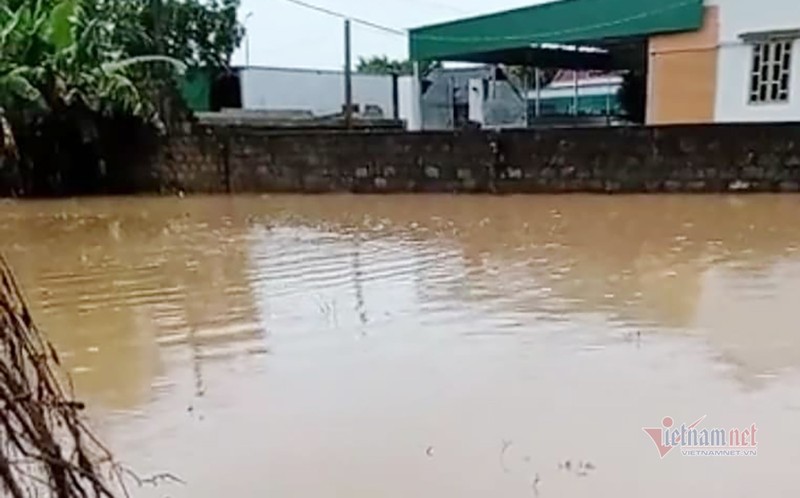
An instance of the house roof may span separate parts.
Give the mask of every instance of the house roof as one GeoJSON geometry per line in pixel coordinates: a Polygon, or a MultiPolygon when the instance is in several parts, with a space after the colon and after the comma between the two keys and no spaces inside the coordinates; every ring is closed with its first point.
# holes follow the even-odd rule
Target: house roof
{"type": "MultiPolygon", "coordinates": [[[[703,0],[561,0],[503,12],[417,28],[410,31],[410,52],[412,60],[444,60],[478,62],[509,63],[533,62],[534,58],[540,59],[557,50],[542,50],[547,44],[600,45],[633,37],[645,37],[651,34],[695,30],[702,26],[703,14],[703,0]]],[[[574,49],[572,59],[601,59],[603,54],[586,52],[574,49]]]]}

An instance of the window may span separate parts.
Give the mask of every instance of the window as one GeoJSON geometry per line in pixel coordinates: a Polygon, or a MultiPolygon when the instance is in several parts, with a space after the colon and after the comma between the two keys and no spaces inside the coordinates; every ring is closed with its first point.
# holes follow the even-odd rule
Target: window
{"type": "Polygon", "coordinates": [[[753,104],[762,103],[779,103],[788,102],[789,98],[791,61],[793,40],[781,40],[779,41],[760,42],[753,45],[753,60],[751,76],[749,102],[753,104]]]}

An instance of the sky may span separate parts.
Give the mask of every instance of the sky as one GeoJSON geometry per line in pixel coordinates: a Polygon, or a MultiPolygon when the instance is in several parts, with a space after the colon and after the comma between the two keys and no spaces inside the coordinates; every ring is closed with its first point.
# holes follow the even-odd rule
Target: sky
{"type": "MultiPolygon", "coordinates": [[[[344,62],[343,33],[343,20],[293,4],[286,0],[242,0],[239,20],[246,20],[250,49],[250,65],[262,66],[329,69],[342,69],[344,62]]],[[[536,4],[542,0],[303,0],[311,4],[398,30],[536,4]]],[[[352,29],[354,65],[360,56],[386,55],[396,59],[408,58],[408,37],[384,32],[354,24],[352,29]]],[[[234,65],[245,65],[245,42],[241,48],[234,54],[234,65]]]]}

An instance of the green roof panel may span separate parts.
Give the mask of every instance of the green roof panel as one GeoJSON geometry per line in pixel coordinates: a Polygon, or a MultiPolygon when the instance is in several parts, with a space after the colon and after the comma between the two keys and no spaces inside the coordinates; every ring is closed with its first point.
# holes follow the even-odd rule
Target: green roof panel
{"type": "Polygon", "coordinates": [[[561,0],[524,8],[413,29],[410,33],[410,52],[412,60],[439,60],[470,61],[481,60],[481,54],[528,48],[535,44],[551,43],[556,44],[575,44],[608,41],[621,38],[638,37],[661,33],[696,30],[702,26],[703,16],[703,0],[561,0]]]}

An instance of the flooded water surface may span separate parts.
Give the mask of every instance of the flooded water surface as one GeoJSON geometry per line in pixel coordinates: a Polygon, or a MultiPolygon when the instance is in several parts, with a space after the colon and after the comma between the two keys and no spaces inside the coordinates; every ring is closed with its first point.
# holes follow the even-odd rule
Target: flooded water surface
{"type": "Polygon", "coordinates": [[[133,496],[212,498],[227,497],[632,497],[798,495],[796,469],[800,454],[800,197],[659,197],[280,196],[264,197],[132,198],[0,203],[0,247],[17,271],[40,324],[56,344],[94,424],[119,458],[145,476],[168,471],[186,482],[132,489],[133,496]],[[665,416],[687,425],[705,416],[704,427],[758,427],[758,457],[692,458],[676,450],[662,460],[643,427],[660,428],[665,416]]]}

